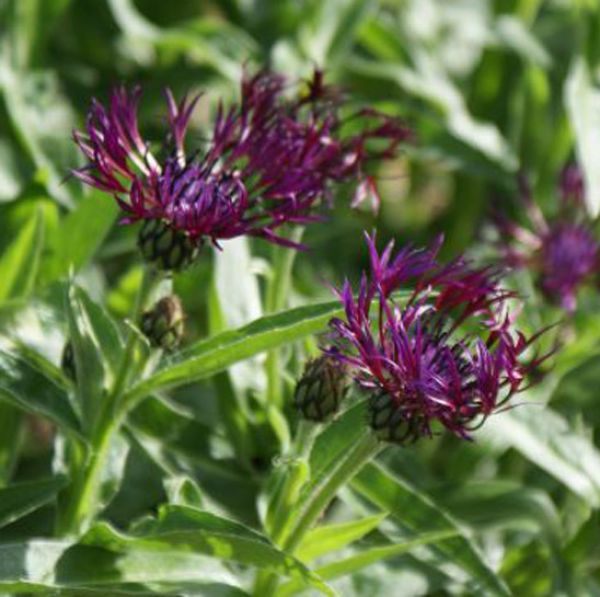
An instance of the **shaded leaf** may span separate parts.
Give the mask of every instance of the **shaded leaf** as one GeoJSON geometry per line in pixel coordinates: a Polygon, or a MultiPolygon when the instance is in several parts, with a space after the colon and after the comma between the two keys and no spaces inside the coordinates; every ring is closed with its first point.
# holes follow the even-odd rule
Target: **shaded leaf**
{"type": "Polygon", "coordinates": [[[477,548],[461,531],[455,522],[438,506],[428,497],[397,477],[393,476],[378,465],[372,463],[365,466],[350,484],[352,488],[383,511],[388,512],[400,527],[417,534],[428,532],[445,531],[453,531],[458,536],[439,541],[434,548],[447,559],[463,568],[481,587],[491,594],[500,595],[509,595],[508,590],[499,576],[497,576],[485,561],[477,548]]]}
{"type": "Polygon", "coordinates": [[[0,527],[7,525],[22,517],[54,499],[60,489],[66,485],[66,477],[56,477],[45,480],[39,480],[15,484],[0,489],[0,527]]]}
{"type": "Polygon", "coordinates": [[[40,414],[48,417],[65,429],[78,433],[80,429],[78,417],[71,405],[66,388],[58,385],[56,379],[51,379],[35,368],[22,357],[4,350],[0,350],[0,398],[9,402],[28,412],[40,414]]]}

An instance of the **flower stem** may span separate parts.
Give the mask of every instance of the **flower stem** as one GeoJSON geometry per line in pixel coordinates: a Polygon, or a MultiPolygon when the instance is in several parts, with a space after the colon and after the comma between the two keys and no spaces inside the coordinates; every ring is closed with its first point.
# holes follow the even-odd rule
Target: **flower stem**
{"type": "Polygon", "coordinates": [[[275,545],[279,545],[283,533],[288,523],[289,514],[297,500],[300,492],[309,477],[309,455],[321,425],[309,421],[301,420],[297,428],[291,452],[286,464],[283,478],[281,482],[281,488],[274,496],[272,505],[270,509],[273,513],[270,528],[270,537],[275,545]]]}
{"type": "MultiPolygon", "coordinates": [[[[350,480],[373,458],[380,452],[383,446],[380,442],[368,429],[363,436],[333,465],[333,470],[325,476],[322,482],[315,485],[310,495],[302,505],[297,517],[289,521],[279,532],[279,537],[273,538],[275,543],[279,545],[284,552],[293,555],[306,535],[311,529],[323,511],[335,496],[339,489],[350,480]]],[[[277,575],[270,573],[258,574],[253,593],[254,597],[270,597],[275,594],[278,583],[277,575]]]]}
{"type": "Polygon", "coordinates": [[[325,508],[342,486],[356,475],[383,447],[379,440],[368,429],[363,436],[334,464],[332,473],[327,475],[323,482],[316,485],[310,497],[303,506],[290,531],[283,539],[282,547],[286,552],[294,553],[305,535],[312,527],[325,508]]]}
{"type": "MultiPolygon", "coordinates": [[[[121,397],[130,379],[130,367],[137,345],[138,338],[134,330],[130,329],[111,391],[106,397],[91,431],[88,445],[74,444],[79,440],[74,440],[71,447],[73,457],[71,464],[73,481],[64,494],[63,507],[59,509],[56,525],[56,532],[58,536],[79,535],[84,532],[93,520],[101,506],[101,476],[109,454],[113,436],[118,431],[125,416],[125,408],[122,408],[121,397]]],[[[136,324],[154,285],[155,279],[152,271],[144,268],[144,274],[138,290],[130,317],[132,324],[136,324]]]]}
{"type": "MultiPolygon", "coordinates": [[[[296,255],[296,251],[292,249],[278,246],[273,246],[273,275],[267,287],[265,306],[266,313],[272,313],[282,310],[286,305],[291,285],[291,275],[296,255]]],[[[281,406],[282,402],[282,379],[280,366],[280,352],[277,348],[268,352],[265,366],[267,375],[267,404],[281,406]]],[[[299,243],[304,233],[304,227],[298,225],[292,229],[289,239],[294,242],[299,243]]]]}

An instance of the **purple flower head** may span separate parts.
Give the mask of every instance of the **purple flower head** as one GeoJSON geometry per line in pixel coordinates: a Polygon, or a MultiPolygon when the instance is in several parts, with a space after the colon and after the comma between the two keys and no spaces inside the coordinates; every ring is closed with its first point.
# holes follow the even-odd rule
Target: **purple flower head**
{"type": "Polygon", "coordinates": [[[411,137],[410,131],[399,121],[372,110],[359,110],[343,118],[340,113],[344,105],[341,93],[324,83],[322,71],[316,70],[305,94],[295,95],[284,77],[266,71],[242,79],[239,104],[226,108],[219,104],[210,140],[190,153],[186,147],[186,135],[198,97],[176,101],[170,91],[166,91],[168,133],[158,146],[144,138],[138,128],[137,115],[141,91],[138,86],[131,92],[117,87],[106,107],[94,100],[88,116],[85,132],[74,132],[74,138],[88,163],[73,173],[83,182],[113,195],[123,211],[123,224],[157,219],[175,235],[185,235],[187,243],[201,245],[206,238],[218,247],[219,240],[245,235],[257,236],[276,243],[298,247],[277,233],[285,223],[307,223],[319,218],[315,208],[322,200],[329,201],[333,184],[353,179],[357,181],[356,201],[371,195],[377,201],[375,186],[364,168],[371,159],[392,157],[401,142],[411,137]]]}
{"type": "Polygon", "coordinates": [[[520,390],[529,369],[543,360],[536,358],[525,364],[521,358],[535,338],[527,339],[514,327],[514,315],[509,313],[507,303],[515,295],[499,286],[501,272],[490,268],[476,269],[462,258],[445,265],[438,264],[439,241],[432,249],[416,249],[410,246],[393,253],[394,246],[391,242],[380,255],[377,251],[374,238],[367,237],[371,263],[369,274],[363,274],[357,295],[348,282],[336,293],[345,308],[345,319],[332,319],[332,346],[326,352],[353,369],[355,381],[369,393],[370,425],[381,439],[403,444],[432,434],[432,422],[439,423],[460,437],[469,439],[472,431],[520,390]]]}
{"type": "Polygon", "coordinates": [[[576,165],[569,165],[563,169],[559,183],[559,210],[553,218],[546,218],[533,200],[528,184],[521,178],[521,197],[530,221],[530,227],[524,227],[501,216],[496,217],[496,225],[503,237],[508,242],[503,241],[502,250],[505,260],[510,266],[520,268],[528,267],[537,277],[539,286],[546,296],[559,303],[561,307],[571,314],[575,311],[577,304],[577,294],[580,287],[596,275],[600,265],[600,245],[596,239],[586,215],[583,204],[584,191],[583,180],[580,170],[576,165]]]}

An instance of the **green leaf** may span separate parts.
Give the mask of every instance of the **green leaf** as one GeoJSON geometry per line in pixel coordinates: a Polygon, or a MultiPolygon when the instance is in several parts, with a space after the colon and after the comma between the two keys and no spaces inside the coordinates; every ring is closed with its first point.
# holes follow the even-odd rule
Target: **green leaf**
{"type": "Polygon", "coordinates": [[[76,208],[72,211],[61,221],[60,232],[44,265],[43,272],[45,281],[50,282],[56,279],[66,276],[72,267],[76,273],[89,262],[98,250],[113,224],[119,211],[116,202],[98,191],[93,191],[90,195],[79,202],[76,208]]]}
{"type": "MultiPolygon", "coordinates": [[[[540,404],[540,406],[515,409],[496,417],[491,417],[482,431],[481,436],[513,447],[529,460],[556,478],[573,492],[586,500],[590,505],[597,507],[600,503],[600,453],[586,436],[573,430],[567,421],[557,413],[540,402],[540,394],[528,393],[531,404],[540,404]]],[[[536,388],[540,393],[543,388],[536,388]]]]}
{"type": "Polygon", "coordinates": [[[0,270],[2,274],[0,278],[0,302],[5,300],[26,297],[31,293],[36,279],[44,242],[44,224],[42,210],[39,208],[34,211],[34,215],[26,224],[0,259],[0,270]]]}
{"type": "Polygon", "coordinates": [[[283,576],[297,578],[303,586],[310,586],[319,589],[322,593],[332,595],[331,591],[299,561],[275,548],[265,537],[240,524],[191,507],[169,505],[162,508],[157,519],[145,521],[137,527],[135,536],[126,536],[116,531],[106,524],[99,524],[88,532],[83,539],[84,543],[124,552],[130,547],[162,552],[176,551],[207,555],[220,560],[226,560],[273,572],[283,576]]]}
{"type": "Polygon", "coordinates": [[[70,402],[67,389],[57,383],[57,379],[48,377],[21,356],[4,350],[0,350],[0,398],[26,411],[43,415],[49,417],[60,426],[76,433],[81,432],[78,417],[70,402]]]}
{"type": "Polygon", "coordinates": [[[430,498],[397,477],[393,476],[378,465],[372,463],[365,466],[350,484],[352,488],[383,511],[388,512],[400,527],[414,534],[450,531],[458,536],[439,541],[435,546],[435,551],[441,554],[445,559],[458,565],[466,571],[474,581],[480,585],[481,589],[495,595],[510,595],[504,583],[492,570],[484,560],[478,549],[461,531],[457,525],[444,510],[432,502],[430,498]]]}
{"type": "Polygon", "coordinates": [[[169,503],[175,505],[188,506],[196,508],[202,508],[203,504],[202,492],[198,486],[195,480],[188,476],[179,474],[166,479],[164,483],[169,503]]]}
{"type": "Polygon", "coordinates": [[[496,18],[494,34],[498,43],[512,49],[524,59],[531,61],[543,68],[547,68],[551,66],[552,60],[549,54],[532,33],[522,20],[510,15],[506,14],[496,18]]]}
{"type": "Polygon", "coordinates": [[[477,482],[462,484],[453,491],[447,489],[439,492],[440,500],[443,496],[444,506],[460,519],[479,529],[498,528],[540,533],[549,539],[556,547],[560,544],[561,530],[561,521],[553,502],[545,492],[520,485],[514,482],[489,480],[484,482],[477,482]]]}
{"type": "MultiPolygon", "coordinates": [[[[213,260],[213,275],[208,297],[209,329],[211,335],[244,325],[262,316],[263,312],[255,264],[252,258],[246,238],[226,242],[223,251],[215,252],[213,260]]],[[[215,388],[219,396],[218,405],[220,418],[239,458],[244,459],[255,452],[253,448],[249,422],[252,417],[250,411],[249,398],[252,392],[255,396],[264,396],[266,384],[265,376],[261,364],[264,359],[258,356],[233,365],[229,370],[217,374],[214,379],[215,388]]]]}
{"type": "Polygon", "coordinates": [[[355,445],[364,434],[365,430],[364,423],[366,419],[366,401],[362,401],[350,408],[328,426],[317,438],[310,455],[311,483],[304,488],[307,493],[311,492],[314,485],[333,468],[336,462],[341,459],[351,446],[355,445]]]}
{"type": "Polygon", "coordinates": [[[54,499],[60,489],[66,485],[66,477],[56,477],[50,479],[27,482],[11,485],[0,489],[0,528],[15,521],[54,499]]]}
{"type": "Polygon", "coordinates": [[[331,0],[327,2],[314,2],[306,4],[312,5],[303,18],[299,30],[299,43],[304,55],[311,59],[314,63],[320,65],[331,64],[342,59],[346,51],[352,44],[354,35],[356,30],[374,3],[370,0],[331,0]]]}
{"type": "MultiPolygon", "coordinates": [[[[456,536],[458,531],[447,530],[421,534],[416,538],[389,545],[367,549],[347,558],[340,559],[330,564],[315,569],[315,573],[325,580],[332,580],[358,571],[377,562],[404,554],[418,547],[442,541],[456,536]]],[[[283,597],[294,594],[300,587],[296,581],[290,581],[280,587],[276,594],[279,597],[283,597]]]]}
{"type": "Polygon", "coordinates": [[[22,436],[23,414],[22,410],[6,402],[0,402],[0,485],[4,485],[11,477],[15,466],[17,462],[21,446],[20,441],[22,436]]]}
{"type": "Polygon", "coordinates": [[[84,420],[88,425],[93,421],[105,398],[104,393],[111,388],[118,371],[123,349],[123,344],[118,327],[106,311],[90,299],[83,289],[71,284],[68,290],[67,307],[69,326],[69,338],[73,346],[76,368],[76,382],[84,420]]]}
{"type": "Polygon", "coordinates": [[[339,302],[334,301],[298,308],[261,318],[236,330],[227,331],[204,341],[199,342],[178,354],[172,361],[130,390],[127,399],[131,400],[148,395],[154,392],[194,382],[222,371],[232,365],[267,350],[298,340],[305,336],[323,331],[328,321],[332,318],[341,314],[339,302]]]}
{"type": "Polygon", "coordinates": [[[9,56],[5,56],[5,60],[0,61],[0,84],[3,88],[5,103],[9,117],[17,137],[38,171],[38,178],[46,187],[52,198],[67,206],[73,205],[74,201],[69,185],[63,184],[65,173],[79,163],[76,147],[67,133],[75,127],[75,115],[67,99],[61,91],[59,81],[55,72],[49,70],[29,71],[14,69],[9,63],[9,56]]]}
{"type": "Polygon", "coordinates": [[[600,144],[600,91],[594,81],[590,69],[584,58],[580,56],[575,59],[570,69],[565,85],[565,102],[570,121],[572,125],[575,138],[578,161],[583,170],[586,190],[584,197],[588,210],[592,217],[597,217],[600,212],[600,155],[598,151],[600,144]]]}
{"type": "Polygon", "coordinates": [[[417,99],[427,102],[431,109],[442,115],[446,131],[457,140],[474,150],[499,167],[505,172],[514,173],[518,166],[518,161],[510,145],[493,123],[479,120],[470,113],[465,99],[458,88],[440,64],[429,54],[423,52],[417,54],[415,68],[409,68],[395,62],[387,63],[361,59],[352,59],[351,68],[356,72],[396,83],[399,89],[417,99]]]}
{"type": "Polygon", "coordinates": [[[306,562],[313,560],[323,555],[340,549],[362,538],[376,528],[387,516],[387,514],[379,514],[356,520],[334,524],[319,526],[308,533],[300,544],[296,554],[299,559],[306,562]]]}
{"type": "MultiPolygon", "coordinates": [[[[45,592],[60,589],[71,589],[78,595],[96,594],[104,596],[120,594],[121,584],[134,583],[158,589],[186,588],[217,584],[236,587],[239,583],[232,573],[216,560],[205,556],[177,551],[142,549],[135,546],[125,546],[117,540],[114,546],[75,545],[68,541],[46,540],[35,540],[24,543],[0,544],[0,590],[13,594],[45,592]]],[[[105,534],[104,539],[111,538],[105,534]]]]}
{"type": "Polygon", "coordinates": [[[137,8],[131,0],[109,0],[109,6],[117,24],[133,44],[147,44],[163,50],[177,51],[185,54],[186,58],[191,59],[200,64],[208,64],[228,78],[237,82],[241,73],[241,64],[255,48],[253,40],[243,31],[220,19],[203,18],[191,21],[179,27],[161,28],[146,18],[137,8]]]}

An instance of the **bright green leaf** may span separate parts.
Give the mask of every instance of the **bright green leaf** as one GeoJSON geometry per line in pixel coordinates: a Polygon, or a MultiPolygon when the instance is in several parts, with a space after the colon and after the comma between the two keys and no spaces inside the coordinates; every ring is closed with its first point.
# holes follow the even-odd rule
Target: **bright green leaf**
{"type": "Polygon", "coordinates": [[[600,92],[583,57],[579,57],[574,60],[565,84],[565,103],[575,136],[578,161],[582,168],[585,181],[586,192],[584,196],[589,213],[595,218],[600,212],[600,154],[598,150],[600,143],[600,92]]]}
{"type": "Polygon", "coordinates": [[[303,561],[310,561],[328,553],[338,550],[362,538],[374,529],[386,518],[387,514],[379,514],[352,521],[320,526],[314,529],[307,534],[299,546],[296,554],[299,559],[303,561]]]}
{"type": "Polygon", "coordinates": [[[201,341],[183,351],[164,367],[130,390],[128,400],[148,395],[154,392],[194,382],[215,374],[240,361],[247,359],[272,348],[298,340],[305,336],[324,331],[327,323],[332,317],[340,315],[341,311],[338,301],[334,301],[298,308],[264,317],[238,329],[221,333],[207,340],[201,341]]]}
{"type": "Polygon", "coordinates": [[[24,297],[31,294],[37,274],[44,242],[44,223],[41,209],[36,209],[32,218],[22,229],[14,241],[0,258],[0,270],[2,274],[0,278],[0,301],[24,297]]]}
{"type": "MultiPolygon", "coordinates": [[[[315,573],[325,580],[331,580],[354,573],[377,562],[404,554],[418,547],[442,541],[456,536],[458,531],[449,530],[425,533],[412,539],[389,545],[367,549],[352,556],[340,559],[329,564],[315,569],[315,573]]],[[[277,597],[283,597],[294,594],[300,587],[297,582],[291,581],[281,586],[277,593],[277,597]]]]}

